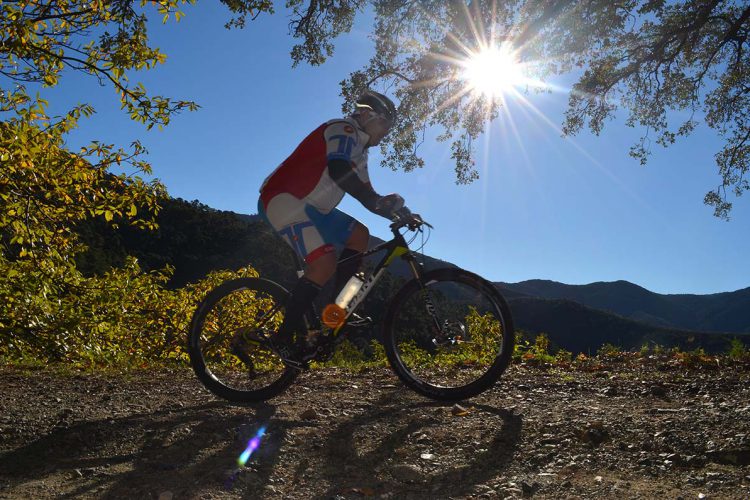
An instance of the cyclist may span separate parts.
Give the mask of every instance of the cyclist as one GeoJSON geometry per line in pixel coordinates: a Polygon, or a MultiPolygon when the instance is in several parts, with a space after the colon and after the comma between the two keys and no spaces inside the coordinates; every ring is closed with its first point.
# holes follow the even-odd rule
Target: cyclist
{"type": "Polygon", "coordinates": [[[352,195],[369,210],[391,220],[398,211],[404,209],[404,199],[397,194],[379,195],[370,184],[367,166],[368,148],[379,144],[391,129],[396,119],[396,109],[389,97],[373,91],[367,91],[356,100],[354,112],[348,117],[330,120],[313,130],[264,182],[260,190],[258,212],[306,263],[305,272],[293,289],[286,305],[285,318],[273,342],[276,351],[287,365],[302,367],[304,353],[301,344],[292,345],[293,332],[304,330],[304,314],[327,281],[336,273],[335,291],[339,291],[359,269],[369,240],[369,231],[363,224],[336,208],[346,192],[352,195]],[[337,260],[335,245],[345,246],[337,260]]]}

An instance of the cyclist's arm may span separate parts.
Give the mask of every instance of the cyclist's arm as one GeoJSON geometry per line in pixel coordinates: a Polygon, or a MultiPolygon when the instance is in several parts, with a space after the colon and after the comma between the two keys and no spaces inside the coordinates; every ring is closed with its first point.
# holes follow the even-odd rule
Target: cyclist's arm
{"type": "Polygon", "coordinates": [[[329,159],[328,165],[329,176],[335,181],[340,188],[362,203],[363,206],[372,212],[390,219],[390,211],[377,208],[377,203],[381,196],[374,190],[369,182],[366,183],[361,180],[352,167],[350,162],[342,159],[329,159]]]}

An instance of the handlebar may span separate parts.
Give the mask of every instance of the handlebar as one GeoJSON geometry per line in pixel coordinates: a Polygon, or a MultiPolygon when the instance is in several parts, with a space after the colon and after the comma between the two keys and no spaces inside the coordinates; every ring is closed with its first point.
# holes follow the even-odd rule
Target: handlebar
{"type": "Polygon", "coordinates": [[[403,207],[394,214],[393,222],[389,225],[394,232],[403,227],[408,227],[409,230],[414,231],[418,230],[421,226],[425,225],[431,229],[434,229],[431,225],[422,219],[420,215],[414,214],[407,208],[403,207]]]}

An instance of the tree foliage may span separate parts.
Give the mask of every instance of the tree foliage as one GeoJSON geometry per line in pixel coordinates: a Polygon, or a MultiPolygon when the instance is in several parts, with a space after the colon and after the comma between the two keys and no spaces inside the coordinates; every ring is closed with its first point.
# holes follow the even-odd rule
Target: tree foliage
{"type": "Polygon", "coordinates": [[[462,61],[482,48],[505,42],[510,43],[529,70],[542,79],[573,72],[581,76],[570,91],[569,105],[561,131],[575,135],[585,126],[598,135],[607,121],[624,112],[627,125],[642,127],[643,135],[629,153],[645,164],[653,143],[667,147],[679,137],[689,135],[702,120],[725,141],[715,157],[720,183],[706,194],[704,202],[714,208],[715,215],[727,219],[732,205],[728,195],[740,196],[750,188],[746,176],[750,159],[749,60],[750,5],[732,0],[627,0],[615,2],[604,0],[447,0],[351,0],[302,2],[297,0],[288,2],[294,7],[291,33],[301,41],[292,51],[292,60],[320,64],[333,52],[333,39],[351,29],[357,13],[371,9],[376,19],[372,33],[376,52],[366,65],[341,84],[348,103],[366,86],[377,86],[398,96],[400,119],[396,130],[382,145],[387,166],[409,171],[424,165],[416,150],[426,127],[435,126],[442,130],[441,139],[451,141],[458,183],[470,182],[479,176],[472,162],[472,143],[485,129],[487,121],[497,116],[501,100],[471,94],[462,76],[462,61]]]}
{"type": "MultiPolygon", "coordinates": [[[[150,165],[143,160],[144,148],[137,140],[127,149],[95,141],[75,152],[65,147],[66,134],[95,110],[83,103],[61,116],[49,116],[47,101],[27,90],[56,86],[64,75],[72,73],[95,78],[115,91],[125,113],[148,128],[167,125],[176,112],[196,109],[196,103],[149,95],[142,84],[130,82],[132,73],[153,68],[167,57],[149,44],[147,29],[149,17],[158,14],[164,22],[181,17],[185,0],[138,1],[22,0],[0,3],[0,303],[0,354],[18,356],[30,354],[46,359],[70,360],[128,348],[156,352],[146,346],[171,334],[174,340],[184,325],[184,308],[194,303],[194,291],[171,292],[163,288],[170,269],[144,273],[134,259],[126,259],[117,267],[95,276],[83,276],[75,262],[86,248],[79,235],[81,225],[97,220],[106,225],[152,229],[166,191],[159,181],[148,182],[140,176],[152,173],[150,165]]],[[[247,17],[273,11],[270,1],[223,0],[234,16],[227,26],[241,26],[247,17]]]]}

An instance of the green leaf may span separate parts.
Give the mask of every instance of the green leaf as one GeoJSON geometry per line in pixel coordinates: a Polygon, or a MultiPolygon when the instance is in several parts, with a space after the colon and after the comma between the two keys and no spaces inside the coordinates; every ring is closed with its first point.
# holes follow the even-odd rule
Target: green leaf
{"type": "Polygon", "coordinates": [[[113,219],[113,214],[111,211],[107,210],[104,212],[105,220],[109,222],[110,221],[113,219]]]}

